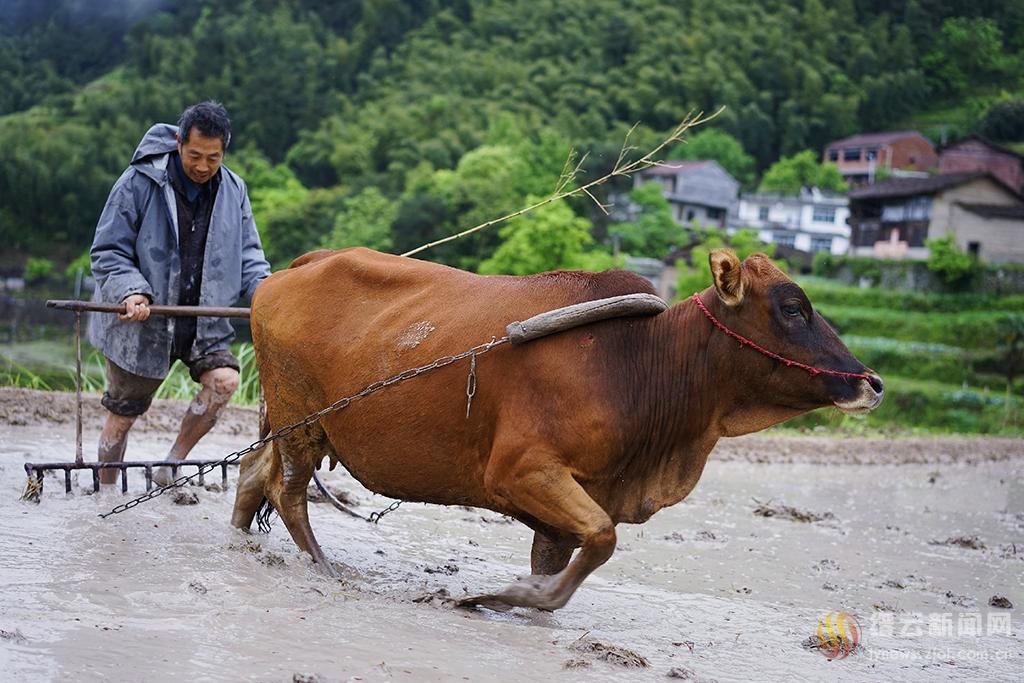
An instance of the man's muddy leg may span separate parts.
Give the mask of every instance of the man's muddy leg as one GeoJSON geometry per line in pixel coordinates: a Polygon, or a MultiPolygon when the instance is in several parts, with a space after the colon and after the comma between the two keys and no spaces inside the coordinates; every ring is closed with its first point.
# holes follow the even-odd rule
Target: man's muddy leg
{"type": "MultiPolygon", "coordinates": [[[[239,372],[233,368],[223,367],[207,371],[200,376],[202,387],[191,403],[181,424],[178,435],[168,455],[167,460],[179,461],[185,459],[200,439],[208,433],[216,423],[219,414],[229,401],[239,384],[239,372]]],[[[161,467],[154,472],[154,481],[159,485],[165,485],[171,482],[171,468],[161,467]]]]}
{"type": "Polygon", "coordinates": [[[210,370],[202,374],[200,378],[202,388],[191,403],[182,423],[176,440],[168,456],[168,460],[183,460],[202,437],[214,426],[221,411],[231,398],[239,385],[239,372],[233,368],[224,367],[210,370]]]}
{"type": "MultiPolygon", "coordinates": [[[[124,416],[108,412],[99,440],[98,457],[99,462],[122,462],[125,454],[129,431],[138,416],[124,416]]],[[[119,470],[111,468],[100,469],[99,478],[101,484],[115,484],[120,474],[119,470]]]]}

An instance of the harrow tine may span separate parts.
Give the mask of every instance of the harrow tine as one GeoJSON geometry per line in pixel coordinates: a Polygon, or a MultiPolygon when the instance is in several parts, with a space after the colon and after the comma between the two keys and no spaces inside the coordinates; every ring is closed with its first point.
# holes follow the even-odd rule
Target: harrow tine
{"type": "Polygon", "coordinates": [[[197,483],[205,485],[204,467],[208,470],[220,466],[221,474],[221,489],[228,490],[228,466],[236,463],[225,463],[219,460],[187,460],[185,461],[140,461],[118,462],[72,462],[26,463],[24,467],[29,480],[23,499],[38,501],[43,487],[44,475],[46,471],[63,471],[66,494],[72,493],[72,472],[76,470],[87,470],[91,472],[93,493],[100,490],[99,472],[104,469],[115,469],[120,471],[120,489],[123,494],[128,494],[128,470],[133,469],[142,469],[145,476],[146,492],[152,491],[154,487],[153,472],[155,467],[170,467],[172,474],[172,480],[177,479],[180,473],[190,468],[196,468],[200,474],[197,483]]]}

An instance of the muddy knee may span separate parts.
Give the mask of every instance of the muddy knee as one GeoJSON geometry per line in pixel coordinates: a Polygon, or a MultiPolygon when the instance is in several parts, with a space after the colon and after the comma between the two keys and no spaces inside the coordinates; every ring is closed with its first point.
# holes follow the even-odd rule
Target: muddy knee
{"type": "Polygon", "coordinates": [[[215,403],[222,404],[227,402],[238,388],[240,377],[239,372],[233,368],[223,367],[210,370],[201,375],[200,381],[204,389],[203,393],[209,392],[211,400],[215,403]]]}

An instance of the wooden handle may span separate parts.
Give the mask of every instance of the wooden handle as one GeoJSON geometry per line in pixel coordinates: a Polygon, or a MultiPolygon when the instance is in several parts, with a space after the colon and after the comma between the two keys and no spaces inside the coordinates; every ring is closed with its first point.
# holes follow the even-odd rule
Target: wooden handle
{"type": "MultiPolygon", "coordinates": [[[[161,305],[149,305],[151,315],[156,315],[172,317],[213,317],[249,319],[251,309],[239,307],[213,307],[191,306],[161,305]]],[[[85,301],[71,300],[48,300],[45,306],[62,310],[112,313],[123,314],[126,309],[125,304],[98,303],[85,301]]]]}

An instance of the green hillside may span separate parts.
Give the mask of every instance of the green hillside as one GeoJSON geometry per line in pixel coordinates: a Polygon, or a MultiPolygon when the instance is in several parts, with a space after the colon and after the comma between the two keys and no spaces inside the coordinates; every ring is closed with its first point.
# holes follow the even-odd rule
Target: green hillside
{"type": "MultiPolygon", "coordinates": [[[[949,110],[956,134],[985,125],[991,104],[1020,91],[1024,12],[1019,3],[908,0],[904,2],[777,0],[761,3],[660,0],[433,0],[260,0],[196,2],[116,0],[100,11],[70,0],[13,0],[0,8],[0,240],[5,245],[0,268],[17,270],[29,255],[45,256],[62,266],[85,250],[107,191],[150,122],[173,121],[186,104],[209,97],[225,102],[237,128],[228,161],[250,184],[258,221],[275,267],[315,246],[357,243],[401,250],[522,206],[526,197],[549,194],[571,145],[588,154],[584,172],[598,175],[613,164],[625,130],[640,121],[634,140],[641,147],[669,129],[689,111],[727,108],[713,125],[738,140],[759,173],[779,158],[858,131],[883,129],[949,110]]],[[[496,231],[428,255],[475,269],[503,240],[496,231]]],[[[571,205],[602,243],[606,219],[590,202],[571,205]]]]}

